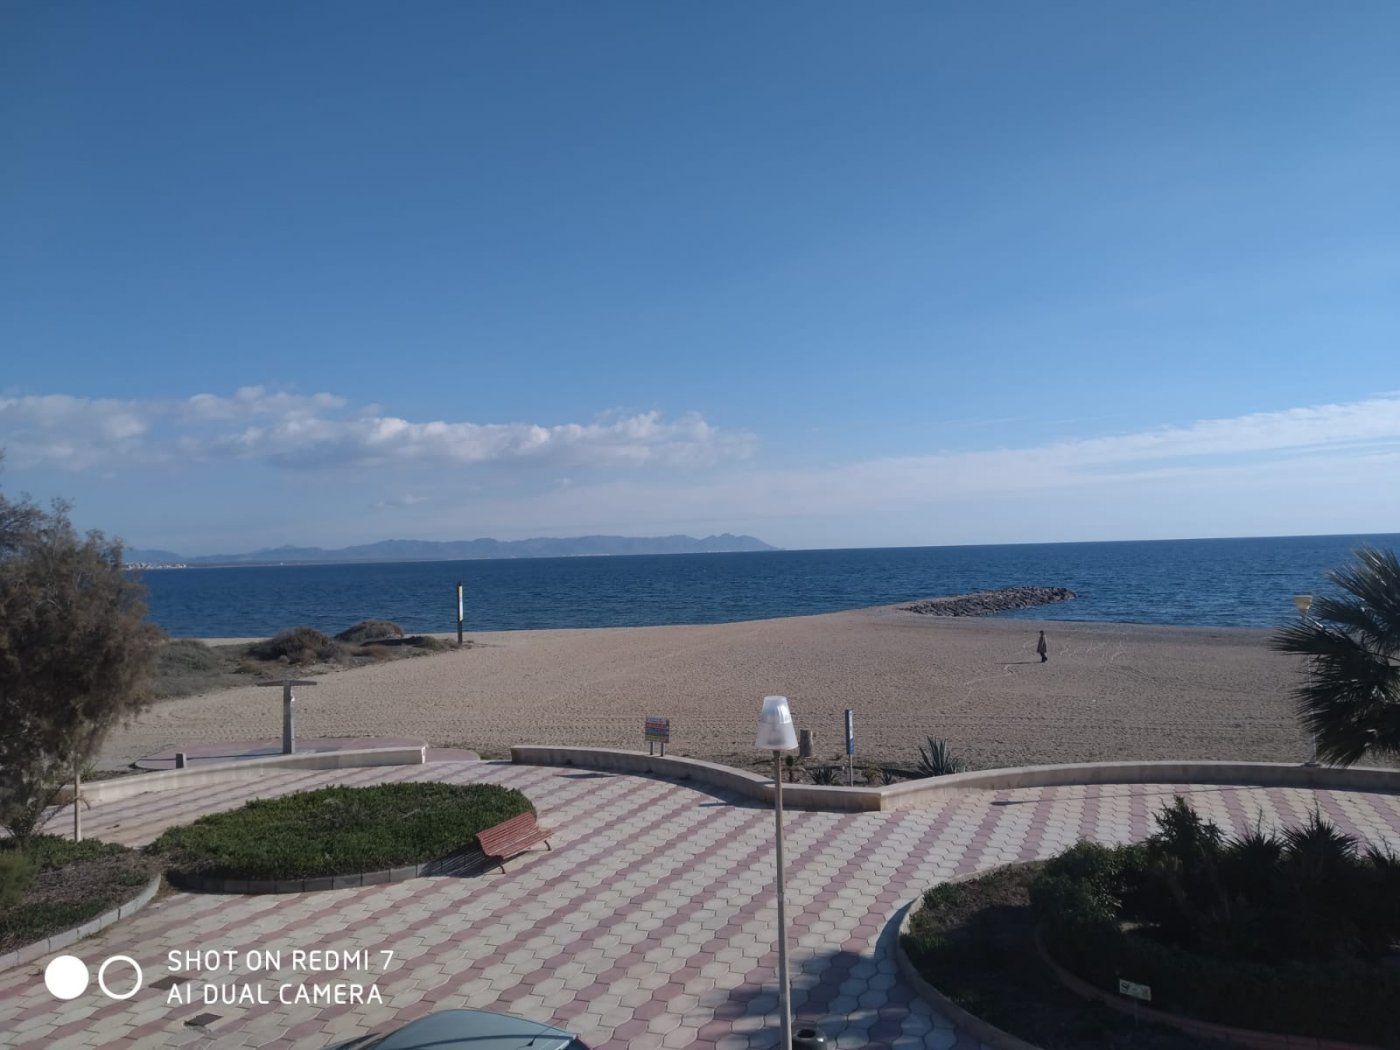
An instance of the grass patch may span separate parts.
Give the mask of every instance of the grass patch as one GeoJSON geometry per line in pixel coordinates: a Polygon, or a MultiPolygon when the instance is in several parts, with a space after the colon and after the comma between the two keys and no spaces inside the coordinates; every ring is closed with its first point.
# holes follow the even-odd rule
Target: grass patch
{"type": "Polygon", "coordinates": [[[1025,864],[1001,869],[975,880],[944,884],[928,891],[903,940],[904,950],[927,981],[969,1012],[1010,1033],[1047,1050],[1228,1050],[1229,1044],[1195,1038],[1160,1025],[1143,1023],[1067,991],[1037,955],[1032,942],[1035,925],[1028,890],[1041,864],[1025,864]]]}
{"type": "Polygon", "coordinates": [[[210,646],[193,638],[168,641],[161,649],[155,674],[152,681],[152,690],[156,699],[166,699],[203,693],[247,684],[248,674],[240,664],[245,651],[242,646],[210,646]]]}
{"type": "MultiPolygon", "coordinates": [[[[78,843],[50,835],[35,835],[26,854],[33,873],[18,898],[7,906],[0,906],[0,954],[21,948],[80,925],[135,898],[159,870],[159,865],[138,851],[116,844],[90,840],[78,843]]],[[[0,857],[10,861],[19,851],[11,839],[0,841],[0,857]]]]}
{"type": "Polygon", "coordinates": [[[320,661],[333,661],[346,652],[346,646],[310,626],[298,626],[281,632],[269,639],[247,646],[247,655],[255,659],[266,662],[274,661],[295,664],[308,664],[320,661]]]}
{"type": "Polygon", "coordinates": [[[168,830],[147,850],[162,860],[171,874],[195,874],[212,878],[264,880],[310,878],[371,872],[436,859],[474,845],[477,832],[534,808],[520,791],[487,784],[401,783],[356,788],[332,787],[249,803],[237,810],[203,817],[189,825],[168,830]]]}
{"type": "MultiPolygon", "coordinates": [[[[210,646],[196,639],[175,639],[163,645],[152,687],[155,699],[170,699],[234,688],[254,682],[281,680],[289,675],[310,676],[346,670],[378,663],[448,651],[457,647],[430,635],[404,636],[400,627],[388,621],[365,620],[331,638],[309,626],[296,627],[263,641],[247,644],[210,646]]],[[[469,641],[462,648],[473,648],[469,641]]]]}
{"type": "Polygon", "coordinates": [[[336,641],[354,644],[360,644],[387,639],[397,639],[405,637],[401,626],[391,621],[372,619],[363,620],[334,635],[336,641]]]}

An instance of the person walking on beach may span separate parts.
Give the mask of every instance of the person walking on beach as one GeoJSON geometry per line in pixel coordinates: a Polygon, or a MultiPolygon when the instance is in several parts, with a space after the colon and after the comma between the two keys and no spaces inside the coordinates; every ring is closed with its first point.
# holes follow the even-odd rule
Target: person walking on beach
{"type": "Polygon", "coordinates": [[[1036,647],[1036,651],[1040,657],[1042,663],[1048,661],[1048,648],[1044,631],[1041,629],[1036,647]]]}

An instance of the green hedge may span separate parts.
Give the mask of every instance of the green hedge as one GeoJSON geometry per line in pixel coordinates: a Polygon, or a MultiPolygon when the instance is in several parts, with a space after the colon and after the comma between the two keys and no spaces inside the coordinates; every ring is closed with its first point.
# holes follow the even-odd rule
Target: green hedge
{"type": "Polygon", "coordinates": [[[293,879],[355,874],[420,863],[445,856],[474,845],[477,832],[534,808],[521,792],[492,785],[451,785],[436,783],[402,783],[359,788],[333,787],[248,803],[239,810],[203,817],[191,824],[166,831],[148,850],[162,859],[170,873],[230,879],[293,879]]]}
{"type": "Polygon", "coordinates": [[[77,843],[51,835],[32,835],[22,855],[13,840],[0,840],[0,879],[8,871],[15,892],[8,905],[0,904],[0,953],[20,948],[76,927],[133,899],[157,872],[157,865],[137,851],[118,844],[89,840],[77,843]]]}
{"type": "Polygon", "coordinates": [[[1031,886],[1031,898],[1048,952],[1063,966],[1098,988],[1116,993],[1120,978],[1151,986],[1153,1008],[1230,1026],[1400,1048],[1400,1028],[1395,1025],[1394,1006],[1400,1002],[1400,971],[1356,958],[1336,957],[1277,965],[1192,951],[1161,940],[1158,927],[1133,925],[1134,911],[1123,902],[1140,898],[1153,843],[1112,849],[1084,842],[1049,862],[1031,886]]]}
{"type": "Polygon", "coordinates": [[[926,892],[920,908],[913,913],[902,944],[913,965],[939,991],[976,1016],[1032,1044],[1054,1050],[1229,1050],[1226,1044],[1205,1040],[1162,1026],[1137,1021],[1098,1002],[1070,992],[1043,963],[1032,945],[1036,921],[1029,904],[1028,889],[1041,866],[1037,864],[1008,866],[967,881],[942,884],[926,892]]]}
{"type": "Polygon", "coordinates": [[[1192,953],[1108,926],[1095,924],[1077,929],[1063,924],[1055,935],[1044,933],[1047,949],[1057,962],[1094,986],[1116,994],[1120,977],[1152,987],[1152,1008],[1229,1026],[1395,1048],[1400,1047],[1400,1031],[1395,1024],[1395,1004],[1400,1003],[1400,973],[1350,960],[1272,967],[1257,963],[1217,959],[1192,953]]]}

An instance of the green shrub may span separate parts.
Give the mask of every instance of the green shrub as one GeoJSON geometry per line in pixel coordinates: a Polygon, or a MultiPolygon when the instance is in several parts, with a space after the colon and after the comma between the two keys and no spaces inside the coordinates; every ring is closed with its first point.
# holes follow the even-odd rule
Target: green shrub
{"type": "Polygon", "coordinates": [[[263,661],[281,661],[293,664],[307,664],[322,660],[332,660],[341,654],[341,648],[335,641],[316,629],[306,626],[299,626],[281,632],[270,639],[250,645],[247,650],[248,655],[263,661]]]}
{"type": "Polygon", "coordinates": [[[841,783],[843,771],[839,766],[829,765],[820,765],[809,770],[810,779],[814,785],[837,785],[841,783]]]}
{"type": "Polygon", "coordinates": [[[921,908],[913,914],[901,945],[926,980],[963,1008],[1030,1043],[1055,1050],[1090,1047],[1101,1050],[1224,1050],[1230,1047],[1138,1020],[1068,991],[1041,961],[1033,943],[1035,925],[1027,889],[1044,866],[1039,863],[1011,865],[969,880],[941,885],[926,892],[921,908]]]}
{"type": "Polygon", "coordinates": [[[1113,991],[1120,977],[1152,986],[1155,1007],[1229,1025],[1400,1047],[1400,1036],[1380,1004],[1400,1001],[1400,973],[1377,964],[1400,936],[1400,859],[1374,850],[1360,855],[1356,842],[1315,814],[1306,824],[1275,836],[1259,827],[1231,842],[1178,798],[1157,817],[1158,831],[1141,845],[1110,848],[1083,843],[1048,862],[1029,893],[1049,951],[1064,966],[1098,987],[1113,991]]]}
{"type": "Polygon", "coordinates": [[[369,642],[403,638],[405,633],[399,625],[391,621],[375,619],[365,619],[334,635],[336,641],[352,644],[363,644],[369,642]]]}
{"type": "Polygon", "coordinates": [[[489,784],[464,786],[435,783],[404,783],[361,788],[333,787],[247,803],[242,809],[203,817],[191,824],[169,830],[147,849],[164,860],[171,875],[190,874],[229,879],[296,879],[375,871],[437,859],[474,845],[476,833],[533,808],[521,792],[489,784]]]}
{"type": "Polygon", "coordinates": [[[1374,919],[1366,929],[1365,934],[1366,945],[1363,949],[1368,955],[1379,958],[1394,947],[1394,941],[1400,938],[1400,871],[1400,857],[1391,851],[1372,848],[1367,851],[1365,875],[1358,890],[1358,910],[1374,919]]]}
{"type": "Polygon", "coordinates": [[[157,673],[161,676],[181,676],[193,674],[215,673],[225,670],[225,661],[220,654],[201,641],[193,639],[179,639],[167,642],[161,649],[158,658],[157,673]]]}
{"type": "Polygon", "coordinates": [[[33,881],[35,866],[28,857],[16,850],[0,853],[0,909],[6,908],[18,902],[33,881]]]}
{"type": "Polygon", "coordinates": [[[1320,960],[1326,958],[1379,958],[1394,938],[1400,938],[1400,918],[1384,905],[1385,892],[1375,888],[1387,880],[1374,860],[1359,854],[1357,842],[1314,813],[1307,823],[1277,836],[1258,827],[1228,842],[1217,827],[1200,819],[1179,797],[1157,817],[1158,831],[1143,845],[1142,863],[1136,866],[1135,882],[1124,896],[1124,918],[1151,926],[1155,936],[1168,943],[1220,957],[1263,962],[1320,960]]]}
{"type": "Polygon", "coordinates": [[[52,871],[77,863],[132,854],[132,850],[120,844],[91,839],[75,842],[68,838],[50,834],[34,835],[26,844],[25,852],[35,865],[38,871],[52,871]]]}
{"type": "Polygon", "coordinates": [[[230,647],[211,647],[195,639],[181,639],[165,643],[158,654],[157,671],[152,683],[153,696],[160,699],[196,694],[234,686],[237,682],[238,657],[230,647]]]}
{"type": "Polygon", "coordinates": [[[927,747],[920,747],[920,757],[916,767],[920,776],[926,778],[958,773],[966,770],[966,764],[953,753],[946,739],[929,737],[927,747]]]}

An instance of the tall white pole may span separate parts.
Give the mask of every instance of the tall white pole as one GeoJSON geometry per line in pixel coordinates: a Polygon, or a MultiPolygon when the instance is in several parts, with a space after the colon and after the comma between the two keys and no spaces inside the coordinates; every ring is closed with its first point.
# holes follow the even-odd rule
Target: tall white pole
{"type": "Polygon", "coordinates": [[[79,765],[75,757],[73,764],[74,794],[73,800],[74,812],[73,839],[75,843],[81,841],[81,822],[80,818],[81,800],[80,796],[81,790],[81,778],[79,765]]]}
{"type": "Polygon", "coordinates": [[[782,1026],[782,1042],[779,1050],[792,1050],[792,1018],[787,948],[783,847],[781,751],[774,749],[776,848],[776,872],[780,1006],[782,1026]]]}
{"type": "MultiPolygon", "coordinates": [[[[1293,600],[1301,618],[1308,621],[1308,614],[1313,600],[1310,594],[1296,595],[1293,600]]],[[[1318,766],[1318,744],[1317,733],[1311,733],[1312,753],[1305,765],[1310,766],[1318,766]]]]}

